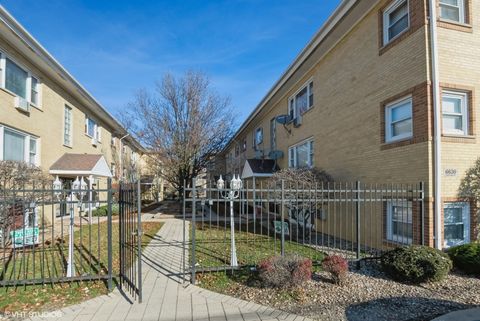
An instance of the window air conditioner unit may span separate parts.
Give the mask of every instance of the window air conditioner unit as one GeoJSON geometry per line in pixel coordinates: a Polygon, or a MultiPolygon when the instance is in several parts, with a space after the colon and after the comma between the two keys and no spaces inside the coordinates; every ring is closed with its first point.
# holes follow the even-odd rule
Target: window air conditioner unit
{"type": "Polygon", "coordinates": [[[98,142],[99,141],[95,138],[92,138],[92,144],[93,146],[97,146],[98,142]]]}
{"type": "Polygon", "coordinates": [[[29,102],[25,99],[17,96],[14,101],[15,108],[21,111],[29,113],[30,111],[30,106],[29,102]]]}
{"type": "Polygon", "coordinates": [[[298,127],[302,125],[302,118],[301,116],[297,116],[297,117],[293,119],[293,123],[295,127],[298,127]]]}

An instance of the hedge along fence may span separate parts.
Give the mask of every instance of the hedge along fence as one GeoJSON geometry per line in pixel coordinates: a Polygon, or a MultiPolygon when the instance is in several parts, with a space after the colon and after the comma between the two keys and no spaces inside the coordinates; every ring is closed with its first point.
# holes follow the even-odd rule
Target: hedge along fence
{"type": "Polygon", "coordinates": [[[184,212],[186,221],[188,208],[192,211],[190,234],[185,236],[185,249],[190,249],[189,262],[184,271],[192,273],[192,282],[196,272],[235,269],[232,263],[232,248],[237,251],[238,266],[258,265],[265,258],[276,255],[298,254],[311,259],[314,263],[320,263],[325,254],[336,254],[348,259],[356,261],[367,258],[378,258],[387,250],[407,244],[422,244],[424,240],[424,184],[376,184],[325,182],[310,184],[280,180],[273,182],[254,182],[246,180],[239,190],[225,189],[220,192],[212,182],[198,189],[194,183],[191,188],[185,188],[187,196],[184,200],[184,212]],[[235,246],[231,247],[233,238],[235,246]],[[232,194],[236,198],[229,199],[232,194]]]}

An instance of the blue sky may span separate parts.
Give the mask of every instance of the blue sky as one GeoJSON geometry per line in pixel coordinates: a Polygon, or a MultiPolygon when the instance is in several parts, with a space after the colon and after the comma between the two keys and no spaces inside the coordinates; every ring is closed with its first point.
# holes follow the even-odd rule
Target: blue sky
{"type": "Polygon", "coordinates": [[[1,4],[38,40],[108,109],[115,114],[120,113],[132,98],[135,91],[141,88],[151,89],[166,71],[179,75],[189,69],[202,71],[209,75],[213,85],[221,94],[230,96],[240,123],[244,120],[308,41],[333,11],[341,0],[225,0],[221,1],[201,0],[138,0],[134,1],[118,0],[114,1],[98,0],[0,0],[1,4]]]}

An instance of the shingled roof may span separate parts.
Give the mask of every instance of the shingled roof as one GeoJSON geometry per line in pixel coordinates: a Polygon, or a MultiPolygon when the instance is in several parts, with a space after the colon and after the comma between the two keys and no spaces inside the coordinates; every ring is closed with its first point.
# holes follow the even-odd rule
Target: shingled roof
{"type": "Polygon", "coordinates": [[[279,170],[279,168],[275,160],[267,159],[249,159],[246,160],[242,175],[242,178],[259,177],[269,177],[273,175],[273,173],[279,170]]]}
{"type": "Polygon", "coordinates": [[[60,175],[60,174],[73,175],[87,175],[102,176],[111,177],[111,173],[107,163],[103,156],[99,154],[76,154],[66,153],[56,161],[50,168],[50,173],[60,175]]]}

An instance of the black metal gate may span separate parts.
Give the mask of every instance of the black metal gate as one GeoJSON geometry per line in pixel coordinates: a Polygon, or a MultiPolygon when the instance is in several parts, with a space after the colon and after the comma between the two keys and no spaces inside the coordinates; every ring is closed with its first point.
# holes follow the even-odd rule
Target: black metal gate
{"type": "Polygon", "coordinates": [[[142,301],[142,271],[141,260],[142,254],[141,241],[142,237],[141,214],[140,185],[139,181],[135,183],[120,183],[119,190],[119,240],[120,262],[120,289],[124,288],[136,299],[140,302],[142,301]]]}

